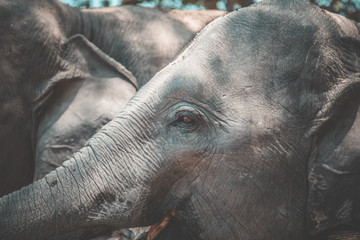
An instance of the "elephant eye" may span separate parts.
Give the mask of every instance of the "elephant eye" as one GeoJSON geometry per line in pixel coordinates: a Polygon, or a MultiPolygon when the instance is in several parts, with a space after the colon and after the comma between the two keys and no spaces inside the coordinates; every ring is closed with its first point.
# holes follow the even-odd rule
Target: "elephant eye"
{"type": "Polygon", "coordinates": [[[186,130],[194,130],[196,126],[196,118],[193,113],[189,112],[181,112],[179,113],[178,113],[175,119],[171,125],[183,128],[186,130]]]}
{"type": "Polygon", "coordinates": [[[179,119],[179,121],[187,124],[190,124],[194,122],[195,121],[188,116],[181,116],[179,119]]]}

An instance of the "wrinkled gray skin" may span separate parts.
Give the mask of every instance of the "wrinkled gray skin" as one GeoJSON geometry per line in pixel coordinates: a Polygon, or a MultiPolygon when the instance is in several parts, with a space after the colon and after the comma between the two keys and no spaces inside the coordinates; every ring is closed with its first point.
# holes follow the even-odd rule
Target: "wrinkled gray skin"
{"type": "MultiPolygon", "coordinates": [[[[340,16],[331,14],[305,1],[285,1],[275,0],[262,2],[220,18],[209,24],[175,61],[160,72],[133,97],[120,114],[90,139],[87,145],[57,169],[33,184],[0,199],[0,239],[53,239],[68,239],[115,228],[153,225],[175,209],[177,220],[197,239],[309,239],[311,235],[315,239],[353,239],[359,235],[359,148],[359,90],[360,56],[359,25],[340,16]]],[[[172,239],[179,239],[175,234],[172,239]]]]}
{"type": "Polygon", "coordinates": [[[224,12],[217,11],[198,11],[194,12],[173,10],[150,9],[132,6],[87,10],[81,10],[69,7],[54,0],[22,0],[10,1],[0,0],[0,144],[0,196],[16,190],[32,181],[34,173],[34,163],[36,158],[36,171],[35,178],[40,178],[58,166],[84,145],[85,141],[106,123],[114,117],[136,91],[136,86],[141,87],[159,70],[167,64],[194,36],[204,25],[224,12]]]}

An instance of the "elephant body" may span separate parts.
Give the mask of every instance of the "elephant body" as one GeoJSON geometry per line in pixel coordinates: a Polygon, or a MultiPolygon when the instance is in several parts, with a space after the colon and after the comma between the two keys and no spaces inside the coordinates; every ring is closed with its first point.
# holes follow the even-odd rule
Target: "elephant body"
{"type": "Polygon", "coordinates": [[[32,181],[35,168],[35,179],[40,178],[58,166],[83,146],[87,139],[116,115],[138,88],[142,87],[154,74],[168,63],[194,36],[206,23],[224,13],[219,11],[200,11],[196,12],[173,10],[150,9],[132,6],[85,10],[72,8],[54,0],[47,1],[43,0],[27,1],[23,0],[11,1],[2,0],[0,4],[0,62],[1,96],[0,107],[1,111],[0,134],[0,196],[16,190],[32,181]]]}
{"type": "Polygon", "coordinates": [[[0,239],[82,239],[118,228],[151,226],[146,239],[254,239],[355,239],[359,237],[359,145],[359,124],[360,29],[359,24],[323,10],[305,0],[266,0],[219,18],[207,25],[175,60],[159,72],[135,94],[118,115],[89,140],[85,146],[62,165],[38,181],[0,199],[0,239]]]}

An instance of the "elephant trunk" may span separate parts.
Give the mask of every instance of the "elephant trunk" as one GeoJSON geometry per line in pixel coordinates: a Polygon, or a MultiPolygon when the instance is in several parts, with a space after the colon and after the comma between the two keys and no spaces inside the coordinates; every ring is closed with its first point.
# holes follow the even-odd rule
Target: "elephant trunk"
{"type": "MultiPolygon", "coordinates": [[[[118,119],[112,121],[97,134],[88,141],[87,145],[61,166],[38,181],[0,199],[0,239],[6,240],[23,239],[66,239],[79,238],[110,230],[148,224],[140,220],[139,215],[143,219],[147,219],[142,211],[149,200],[149,190],[147,186],[148,177],[152,177],[157,168],[155,163],[149,160],[156,156],[146,156],[144,160],[139,162],[139,155],[149,155],[147,144],[143,142],[141,150],[136,143],[136,131],[128,131],[129,127],[123,127],[121,123],[126,122],[126,119],[118,119]],[[115,130],[122,134],[114,134],[115,130]]],[[[146,139],[142,131],[141,140],[146,139]]]]}

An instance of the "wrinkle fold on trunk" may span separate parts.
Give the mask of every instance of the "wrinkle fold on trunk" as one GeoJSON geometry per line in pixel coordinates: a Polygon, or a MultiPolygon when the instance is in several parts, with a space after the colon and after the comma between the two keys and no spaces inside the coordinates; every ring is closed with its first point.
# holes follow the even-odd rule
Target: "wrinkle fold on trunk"
{"type": "Polygon", "coordinates": [[[134,142],[132,134],[128,134],[120,141],[120,137],[115,137],[110,133],[114,127],[122,132],[126,132],[121,125],[127,120],[122,118],[119,122],[111,122],[99,133],[94,136],[85,147],[75,154],[60,167],[50,173],[40,180],[0,199],[0,239],[4,240],[25,239],[67,239],[86,235],[99,233],[111,230],[148,224],[138,218],[146,219],[142,211],[149,200],[149,190],[145,187],[148,176],[155,172],[156,166],[148,167],[155,162],[138,161],[134,160],[142,155],[142,150],[132,155],[137,147],[130,143],[134,142]]]}

